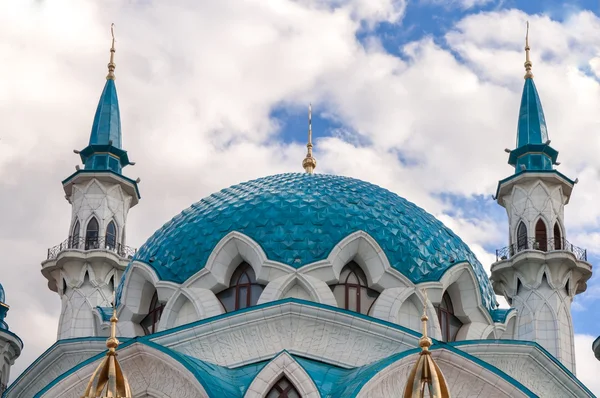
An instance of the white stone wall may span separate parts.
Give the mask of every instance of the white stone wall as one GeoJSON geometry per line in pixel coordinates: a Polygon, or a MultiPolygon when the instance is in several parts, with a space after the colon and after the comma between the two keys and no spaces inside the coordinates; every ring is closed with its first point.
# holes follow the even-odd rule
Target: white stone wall
{"type": "Polygon", "coordinates": [[[564,217],[564,206],[568,199],[563,192],[563,184],[558,182],[543,181],[537,178],[525,179],[513,186],[512,190],[509,194],[502,196],[499,200],[506,209],[509,223],[509,244],[517,244],[517,228],[522,220],[527,228],[528,238],[535,238],[535,225],[540,218],[544,221],[547,231],[547,239],[550,240],[554,238],[554,225],[558,222],[561,232],[563,238],[565,238],[564,217]]]}
{"type": "Polygon", "coordinates": [[[84,182],[86,183],[73,184],[72,190],[72,194],[69,200],[72,205],[72,219],[70,225],[68,236],[72,236],[74,227],[76,222],[80,221],[80,230],[79,235],[81,238],[85,237],[86,228],[89,221],[92,217],[96,218],[99,224],[99,236],[104,237],[106,233],[106,228],[110,221],[114,221],[117,227],[117,243],[125,244],[125,228],[127,217],[131,204],[133,198],[123,190],[119,183],[111,183],[94,179],[84,182]]]}

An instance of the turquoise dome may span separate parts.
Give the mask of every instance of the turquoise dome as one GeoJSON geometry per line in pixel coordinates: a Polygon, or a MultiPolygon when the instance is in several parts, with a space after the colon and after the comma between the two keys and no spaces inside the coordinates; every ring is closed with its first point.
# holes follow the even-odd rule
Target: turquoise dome
{"type": "Polygon", "coordinates": [[[414,204],[385,189],[366,182],[346,177],[321,174],[291,173],[266,177],[232,186],[197,202],[161,227],[139,250],[134,258],[151,266],[162,280],[182,283],[205,266],[206,261],[219,241],[233,230],[245,234],[260,244],[269,259],[297,268],[327,258],[334,246],[351,233],[362,230],[375,239],[384,251],[391,265],[415,283],[439,280],[446,270],[463,260],[470,263],[479,282],[484,303],[490,311],[496,304],[495,296],[485,271],[470,249],[461,239],[434,217],[414,204]]]}

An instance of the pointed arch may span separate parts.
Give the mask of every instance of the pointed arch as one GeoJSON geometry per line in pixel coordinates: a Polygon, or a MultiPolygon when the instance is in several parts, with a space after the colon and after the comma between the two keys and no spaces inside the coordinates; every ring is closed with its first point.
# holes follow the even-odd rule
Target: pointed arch
{"type": "Polygon", "coordinates": [[[117,228],[115,223],[112,219],[108,224],[106,228],[105,237],[105,247],[110,250],[115,250],[117,246],[117,228]]]}
{"type": "Polygon", "coordinates": [[[536,249],[542,251],[546,252],[548,249],[548,233],[546,224],[541,217],[540,217],[536,223],[535,228],[535,239],[536,249]]]}
{"type": "Polygon", "coordinates": [[[444,292],[441,302],[437,307],[438,320],[442,331],[442,340],[446,342],[451,342],[455,341],[458,333],[463,324],[455,314],[454,306],[448,292],[444,292]]]}
{"type": "Polygon", "coordinates": [[[92,216],[88,222],[86,227],[85,244],[85,250],[99,249],[99,224],[96,217],[92,216]]]}
{"type": "Polygon", "coordinates": [[[563,243],[563,239],[560,227],[558,221],[556,221],[554,225],[553,231],[554,237],[554,250],[563,250],[564,245],[563,243]]]}
{"type": "Polygon", "coordinates": [[[521,220],[517,228],[517,237],[516,242],[517,248],[517,252],[524,250],[528,248],[527,242],[528,244],[527,228],[524,222],[522,221],[521,220]]]}
{"type": "Polygon", "coordinates": [[[369,315],[372,307],[380,293],[369,287],[367,277],[365,273],[359,265],[355,261],[351,261],[343,267],[340,273],[339,282],[330,286],[339,308],[342,308],[367,315],[369,315]]]}
{"type": "Polygon", "coordinates": [[[242,262],[235,270],[232,274],[228,288],[218,293],[217,296],[223,307],[226,312],[231,312],[256,305],[262,292],[264,289],[264,285],[258,283],[256,277],[254,270],[247,262],[242,262]]]}
{"type": "MultiPolygon", "coordinates": [[[[256,376],[248,388],[244,398],[253,398],[272,397],[269,394],[277,383],[285,377],[290,384],[296,389],[300,397],[315,398],[319,398],[320,394],[313,380],[297,361],[285,351],[278,355],[261,370],[256,376]]],[[[277,398],[286,396],[284,395],[274,395],[277,398]]],[[[293,397],[293,394],[288,397],[293,397]]]]}
{"type": "Polygon", "coordinates": [[[300,398],[300,394],[292,382],[284,375],[271,387],[271,390],[266,394],[266,398],[300,398]]]}
{"type": "Polygon", "coordinates": [[[70,246],[71,248],[78,249],[80,245],[80,227],[81,229],[80,223],[78,219],[76,219],[71,235],[71,242],[70,246]]]}
{"type": "Polygon", "coordinates": [[[158,295],[156,291],[155,291],[151,299],[146,317],[140,321],[140,325],[144,331],[145,335],[153,334],[158,331],[158,327],[165,305],[159,301],[158,295]]]}

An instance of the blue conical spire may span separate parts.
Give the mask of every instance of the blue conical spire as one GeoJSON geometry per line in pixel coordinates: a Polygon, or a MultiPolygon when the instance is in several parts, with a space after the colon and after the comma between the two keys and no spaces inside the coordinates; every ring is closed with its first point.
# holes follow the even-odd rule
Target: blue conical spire
{"type": "Polygon", "coordinates": [[[514,165],[516,173],[527,170],[531,171],[552,170],[559,153],[550,146],[545,118],[540,99],[533,79],[533,75],[531,71],[532,63],[529,56],[530,51],[527,33],[525,46],[526,56],[525,67],[526,71],[525,78],[525,82],[522,95],[518,122],[517,135],[517,148],[510,152],[509,160],[509,164],[514,165]]]}
{"type": "Polygon", "coordinates": [[[116,66],[114,62],[115,44],[113,25],[111,27],[112,41],[110,61],[108,65],[109,72],[106,78],[106,82],[100,98],[94,118],[88,146],[80,152],[81,158],[86,170],[97,171],[112,171],[120,174],[124,166],[131,164],[128,159],[126,151],[121,148],[122,144],[122,138],[120,114],[118,99],[115,82],[115,76],[114,71],[116,66]]]}

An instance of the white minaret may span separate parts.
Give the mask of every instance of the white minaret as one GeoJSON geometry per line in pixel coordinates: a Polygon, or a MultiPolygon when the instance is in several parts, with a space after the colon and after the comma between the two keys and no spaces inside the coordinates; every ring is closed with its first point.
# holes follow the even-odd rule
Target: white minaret
{"type": "Polygon", "coordinates": [[[20,355],[23,347],[23,343],[17,335],[10,331],[8,325],[5,320],[9,307],[5,302],[5,293],[1,284],[0,286],[0,351],[3,355],[0,355],[0,395],[6,390],[10,377],[10,370],[15,361],[20,355]]]}
{"type": "Polygon", "coordinates": [[[517,313],[513,331],[513,339],[536,341],[575,374],[574,338],[571,311],[571,304],[575,295],[585,291],[587,280],[591,277],[592,267],[587,261],[587,252],[567,242],[564,220],[564,207],[568,202],[575,183],[552,167],[557,164],[558,152],[551,147],[541,103],[533,79],[528,43],[526,39],[526,72],[518,125],[517,148],[509,152],[509,163],[515,167],[515,174],[499,182],[496,196],[498,203],[506,209],[509,222],[509,246],[497,251],[497,261],[491,267],[491,279],[496,293],[504,296],[517,313]]]}
{"type": "Polygon", "coordinates": [[[126,223],[129,210],[139,202],[137,182],[121,175],[122,167],[130,164],[127,154],[121,147],[121,128],[119,107],[115,83],[114,41],[113,37],[108,75],[94,119],[89,144],[84,150],[75,152],[79,154],[84,165],[83,169],[76,167],[77,171],[63,182],[66,198],[72,206],[72,217],[66,241],[48,250],[47,260],[42,263],[42,273],[48,280],[49,288],[61,295],[62,307],[57,339],[96,336],[98,329],[93,312],[96,307],[111,307],[113,294],[125,268],[136,251],[126,246],[126,223]]]}

